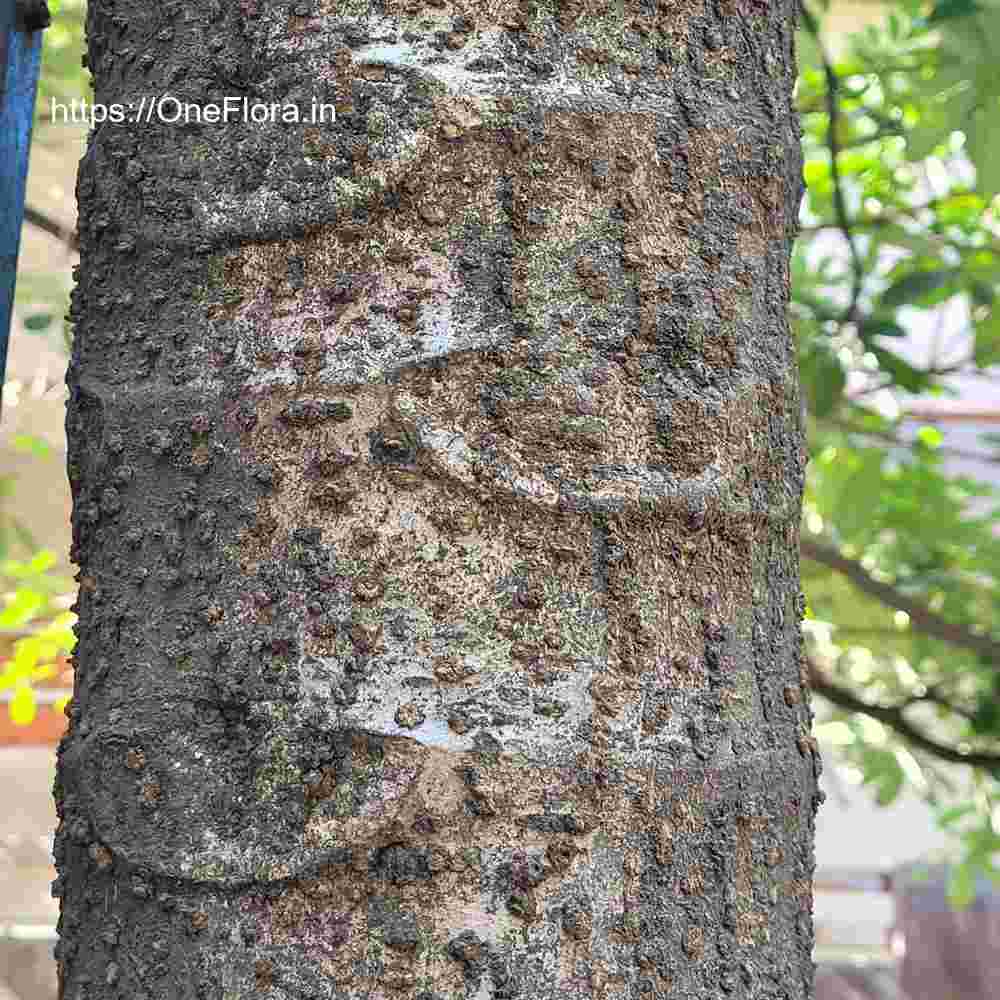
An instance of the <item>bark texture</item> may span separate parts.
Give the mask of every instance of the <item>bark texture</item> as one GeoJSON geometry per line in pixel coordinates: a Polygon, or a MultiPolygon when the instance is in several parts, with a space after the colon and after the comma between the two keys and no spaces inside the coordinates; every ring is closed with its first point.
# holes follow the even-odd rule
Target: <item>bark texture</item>
{"type": "Polygon", "coordinates": [[[79,175],[81,253],[67,422],[75,559],[81,569],[75,691],[57,775],[61,996],[67,1000],[580,998],[802,1000],[810,995],[812,835],[818,765],[799,650],[798,520],[804,465],[794,350],[786,319],[789,253],[801,192],[791,0],[651,3],[267,0],[90,0],[87,41],[98,103],[130,103],[169,93],[184,101],[334,102],[336,124],[102,125],[92,133],[79,175]]]}

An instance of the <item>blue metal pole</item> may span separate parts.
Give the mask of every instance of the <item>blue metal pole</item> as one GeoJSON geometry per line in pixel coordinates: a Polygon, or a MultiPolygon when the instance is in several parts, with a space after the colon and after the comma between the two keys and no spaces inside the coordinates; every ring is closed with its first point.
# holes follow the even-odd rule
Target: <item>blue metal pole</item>
{"type": "Polygon", "coordinates": [[[42,45],[42,31],[50,22],[47,4],[38,0],[0,0],[0,388],[4,383],[21,230],[23,221],[28,160],[42,45]]]}

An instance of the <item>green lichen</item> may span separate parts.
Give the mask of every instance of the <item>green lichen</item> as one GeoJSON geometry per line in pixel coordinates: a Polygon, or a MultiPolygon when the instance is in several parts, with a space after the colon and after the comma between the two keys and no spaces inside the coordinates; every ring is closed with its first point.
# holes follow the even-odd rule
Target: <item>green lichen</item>
{"type": "Polygon", "coordinates": [[[262,860],[254,867],[254,875],[257,880],[263,882],[273,881],[281,878],[284,874],[284,868],[280,865],[266,860],[262,860]]]}
{"type": "Polygon", "coordinates": [[[352,788],[349,784],[345,784],[338,787],[333,797],[334,809],[334,814],[339,818],[344,818],[352,814],[354,803],[354,793],[352,788]]]}
{"type": "MultiPolygon", "coordinates": [[[[289,744],[285,736],[280,733],[272,737],[268,749],[268,759],[265,765],[259,769],[254,782],[256,794],[261,802],[276,801],[281,790],[302,783],[302,773],[300,768],[291,761],[289,744]]],[[[282,704],[280,708],[286,717],[289,712],[289,706],[282,704]]]]}
{"type": "Polygon", "coordinates": [[[559,426],[560,433],[570,437],[577,438],[582,437],[599,442],[603,439],[610,429],[610,424],[607,419],[593,416],[569,416],[562,419],[559,426]]]}
{"type": "Polygon", "coordinates": [[[435,113],[429,109],[420,109],[414,113],[414,120],[417,127],[421,129],[428,129],[434,124],[435,118],[435,113]]]}
{"type": "Polygon", "coordinates": [[[440,943],[436,941],[432,931],[424,927],[417,927],[418,941],[416,952],[417,956],[423,959],[428,964],[433,961],[437,961],[444,957],[444,950],[440,943]]]}
{"type": "Polygon", "coordinates": [[[372,10],[371,4],[364,0],[338,0],[336,11],[338,17],[345,18],[354,18],[365,21],[371,16],[372,10]]]}
{"type": "Polygon", "coordinates": [[[365,960],[368,964],[370,970],[369,975],[376,974],[378,964],[381,960],[385,951],[385,946],[381,928],[377,927],[369,927],[365,955],[365,960]]]}
{"type": "Polygon", "coordinates": [[[206,278],[206,283],[210,286],[221,287],[225,279],[225,260],[222,254],[215,254],[207,261],[205,270],[206,278]]]}
{"type": "Polygon", "coordinates": [[[325,848],[335,847],[341,842],[337,830],[327,826],[310,831],[310,837],[314,838],[314,842],[319,846],[325,848]]]}
{"type": "Polygon", "coordinates": [[[337,175],[333,180],[335,191],[345,203],[343,207],[348,208],[365,204],[378,194],[381,189],[380,185],[372,182],[364,183],[359,183],[337,175]]]}
{"type": "Polygon", "coordinates": [[[567,710],[567,706],[557,701],[543,701],[538,704],[535,710],[536,713],[545,717],[555,719],[561,718],[567,710]]]}
{"type": "Polygon", "coordinates": [[[389,132],[393,124],[391,117],[383,110],[377,109],[370,112],[367,117],[367,130],[369,135],[384,138],[389,132]]]}
{"type": "Polygon", "coordinates": [[[733,720],[746,721],[753,715],[753,697],[755,686],[755,679],[751,670],[743,670],[738,673],[734,679],[734,693],[727,716],[733,720]]]}
{"type": "Polygon", "coordinates": [[[210,882],[222,879],[226,873],[226,869],[223,862],[217,860],[215,861],[201,862],[193,866],[191,870],[191,880],[197,882],[210,882]]]}

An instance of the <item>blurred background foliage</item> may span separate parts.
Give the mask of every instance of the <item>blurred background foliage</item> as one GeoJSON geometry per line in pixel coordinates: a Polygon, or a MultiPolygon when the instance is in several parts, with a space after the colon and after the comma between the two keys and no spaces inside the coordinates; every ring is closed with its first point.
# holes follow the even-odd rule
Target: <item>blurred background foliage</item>
{"type": "MultiPolygon", "coordinates": [[[[791,317],[798,344],[808,415],[809,465],[803,527],[803,585],[808,601],[805,650],[813,691],[833,709],[815,729],[853,766],[883,804],[891,803],[907,784],[937,808],[938,823],[953,833],[956,852],[950,894],[957,905],[971,900],[976,873],[1000,877],[1000,644],[995,627],[1000,607],[1000,536],[995,487],[946,473],[943,436],[936,426],[907,423],[907,402],[948,394],[954,375],[996,379],[1000,352],[998,203],[1000,160],[1000,4],[995,0],[891,3],[883,22],[857,33],[833,56],[822,40],[823,7],[809,6],[800,17],[797,101],[802,120],[807,190],[794,257],[791,317]],[[964,329],[917,360],[905,341],[923,312],[957,309],[964,329]]],[[[978,453],[1000,461],[1000,440],[978,441],[978,453]]]]}
{"type": "Polygon", "coordinates": [[[40,119],[45,120],[49,114],[52,99],[67,103],[90,96],[90,77],[83,64],[86,0],[48,0],[48,6],[52,16],[52,22],[44,35],[41,70],[38,91],[37,112],[40,119]]]}
{"type": "MultiPolygon", "coordinates": [[[[949,393],[949,376],[971,373],[996,380],[1000,354],[998,195],[1000,180],[1000,0],[895,0],[885,7],[886,17],[828,51],[823,28],[829,8],[815,0],[799,15],[797,104],[801,115],[807,189],[794,256],[791,319],[798,345],[806,404],[810,458],[803,524],[803,584],[808,601],[804,651],[819,717],[816,733],[837,751],[884,805],[909,786],[936,808],[939,825],[952,832],[955,854],[950,897],[958,906],[972,899],[975,877],[985,872],[1000,883],[1000,638],[997,633],[1000,534],[994,486],[945,473],[943,434],[931,424],[906,431],[906,401],[949,393]],[[903,348],[916,316],[949,304],[962,310],[965,330],[959,349],[934,350],[922,361],[903,348]]],[[[0,566],[6,596],[0,630],[22,630],[13,657],[0,666],[0,685],[17,691],[9,709],[21,723],[34,716],[33,682],[46,675],[55,656],[72,652],[74,614],[60,611],[52,598],[73,586],[50,572],[55,559],[17,524],[1,523],[0,566]]],[[[84,0],[62,0],[46,37],[38,113],[45,120],[51,98],[69,101],[91,93],[82,63],[84,0]]],[[[61,321],[64,300],[48,313],[33,313],[36,326],[61,321]]],[[[1000,462],[1000,436],[981,441],[982,452],[1000,462]]],[[[43,229],[45,206],[30,206],[43,229]]],[[[44,449],[43,443],[26,437],[22,447],[44,449]]]]}

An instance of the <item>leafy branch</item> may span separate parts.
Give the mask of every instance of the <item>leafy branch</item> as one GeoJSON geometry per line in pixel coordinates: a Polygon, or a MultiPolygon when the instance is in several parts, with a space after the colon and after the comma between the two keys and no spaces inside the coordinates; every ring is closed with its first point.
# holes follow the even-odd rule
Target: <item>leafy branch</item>
{"type": "Polygon", "coordinates": [[[973,628],[947,620],[916,600],[907,596],[896,587],[876,579],[861,563],[842,555],[833,547],[802,537],[801,546],[802,555],[844,576],[860,589],[888,606],[907,614],[912,626],[930,636],[949,642],[973,652],[993,664],[1000,664],[1000,642],[985,632],[977,632],[973,628]]]}
{"type": "MultiPolygon", "coordinates": [[[[941,704],[941,699],[935,695],[913,697],[898,705],[885,705],[873,704],[862,699],[853,692],[830,679],[813,659],[807,658],[810,685],[813,691],[819,694],[841,709],[865,715],[882,723],[905,739],[908,744],[947,762],[978,767],[991,771],[1000,771],[1000,755],[970,750],[966,753],[933,739],[906,718],[905,713],[908,708],[919,702],[930,702],[941,704]]],[[[953,706],[945,701],[946,708],[953,711],[953,706]]]]}

